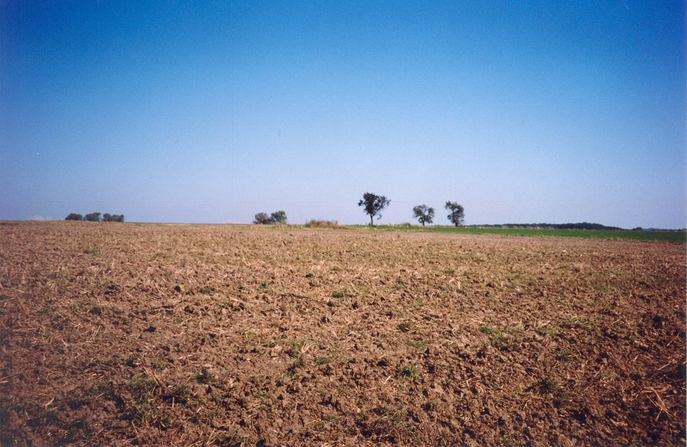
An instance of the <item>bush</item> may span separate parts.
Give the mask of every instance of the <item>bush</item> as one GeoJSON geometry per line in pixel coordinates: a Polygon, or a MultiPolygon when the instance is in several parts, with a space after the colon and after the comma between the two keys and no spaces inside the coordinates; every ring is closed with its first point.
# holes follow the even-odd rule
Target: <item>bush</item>
{"type": "Polygon", "coordinates": [[[343,228],[343,226],[339,225],[337,221],[331,221],[319,220],[311,219],[305,223],[305,226],[309,228],[343,228]]]}
{"type": "Polygon", "coordinates": [[[67,220],[79,221],[83,220],[83,216],[81,214],[71,213],[64,219],[67,220]]]}

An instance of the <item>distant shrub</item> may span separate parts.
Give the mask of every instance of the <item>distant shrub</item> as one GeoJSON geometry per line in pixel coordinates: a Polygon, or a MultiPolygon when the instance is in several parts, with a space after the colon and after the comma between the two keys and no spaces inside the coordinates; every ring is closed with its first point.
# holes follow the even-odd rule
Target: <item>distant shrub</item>
{"type": "Polygon", "coordinates": [[[311,219],[305,223],[305,226],[309,228],[341,228],[344,226],[339,225],[337,221],[331,221],[311,219]]]}
{"type": "Polygon", "coordinates": [[[71,213],[64,219],[66,220],[79,221],[83,220],[83,216],[81,214],[71,213]]]}

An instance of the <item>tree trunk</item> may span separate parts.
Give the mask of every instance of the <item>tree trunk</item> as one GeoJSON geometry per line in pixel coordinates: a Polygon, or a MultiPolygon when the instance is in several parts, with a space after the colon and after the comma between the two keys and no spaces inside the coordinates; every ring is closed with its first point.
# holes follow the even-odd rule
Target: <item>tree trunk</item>
{"type": "Polygon", "coordinates": [[[373,226],[374,226],[373,219],[374,216],[372,215],[369,217],[371,218],[371,222],[370,225],[373,226]]]}

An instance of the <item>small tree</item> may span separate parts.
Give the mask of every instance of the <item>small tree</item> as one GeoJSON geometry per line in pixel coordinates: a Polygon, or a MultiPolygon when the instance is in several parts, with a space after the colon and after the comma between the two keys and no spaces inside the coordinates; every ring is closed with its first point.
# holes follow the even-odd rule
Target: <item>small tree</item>
{"type": "Polygon", "coordinates": [[[413,217],[418,219],[418,220],[424,227],[426,222],[432,224],[435,212],[434,209],[423,204],[413,208],[413,217]]]}
{"type": "Polygon", "coordinates": [[[389,200],[384,196],[379,196],[375,194],[371,193],[364,193],[363,198],[359,201],[358,206],[364,206],[364,212],[369,215],[371,220],[369,225],[374,226],[373,220],[374,216],[378,216],[377,219],[381,219],[381,215],[380,212],[390,204],[390,200],[389,200]]]}
{"type": "Polygon", "coordinates": [[[122,215],[111,215],[108,213],[104,213],[102,221],[105,222],[124,222],[124,216],[122,215]]]}
{"type": "Polygon", "coordinates": [[[91,222],[100,222],[101,220],[101,213],[97,212],[87,214],[84,218],[84,220],[91,222]]]}
{"type": "Polygon", "coordinates": [[[284,225],[287,223],[287,216],[285,212],[283,211],[279,211],[272,213],[270,217],[270,221],[273,223],[284,225]]]}
{"type": "Polygon", "coordinates": [[[255,216],[254,224],[261,224],[265,225],[273,223],[272,222],[267,214],[263,212],[259,213],[258,212],[255,216]]]}
{"type": "Polygon", "coordinates": [[[455,226],[459,226],[463,224],[464,218],[464,210],[463,206],[455,202],[447,201],[444,207],[451,212],[447,217],[449,221],[453,223],[455,226]]]}
{"type": "Polygon", "coordinates": [[[67,220],[79,221],[83,220],[83,216],[81,214],[71,213],[64,219],[67,220]]]}

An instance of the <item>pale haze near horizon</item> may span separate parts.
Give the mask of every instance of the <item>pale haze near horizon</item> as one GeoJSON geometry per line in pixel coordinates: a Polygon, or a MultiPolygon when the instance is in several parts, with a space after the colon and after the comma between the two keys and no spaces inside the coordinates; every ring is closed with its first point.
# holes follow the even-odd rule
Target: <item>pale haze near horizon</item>
{"type": "Polygon", "coordinates": [[[313,218],[363,224],[370,221],[357,204],[365,191],[392,199],[379,224],[410,222],[414,205],[426,204],[436,209],[435,224],[449,224],[443,205],[449,199],[465,206],[466,224],[594,222],[618,227],[686,228],[687,188],[685,69],[685,4],[681,1],[551,2],[547,1],[355,2],[61,2],[7,1],[0,3],[0,219],[63,218],[70,213],[123,213],[129,222],[250,223],[256,213],[284,210],[292,224],[313,218]]]}

